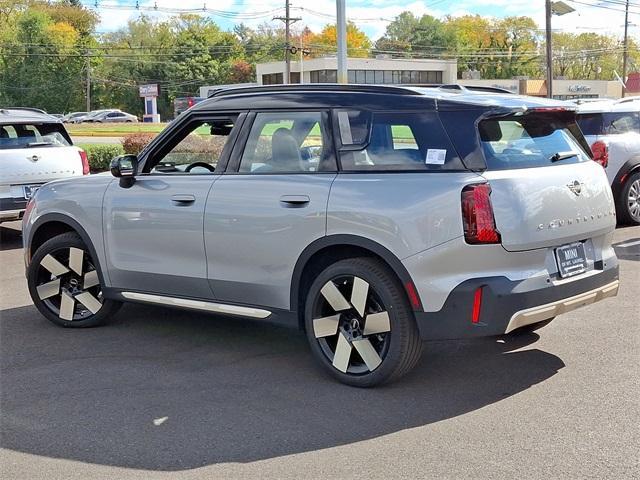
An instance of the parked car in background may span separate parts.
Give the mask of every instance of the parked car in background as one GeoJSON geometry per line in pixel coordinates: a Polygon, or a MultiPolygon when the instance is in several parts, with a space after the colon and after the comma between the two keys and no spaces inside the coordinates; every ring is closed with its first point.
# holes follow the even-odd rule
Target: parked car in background
{"type": "Polygon", "coordinates": [[[94,118],[105,113],[109,112],[118,111],[115,109],[102,109],[98,110],[94,110],[85,114],[85,115],[75,117],[74,119],[70,120],[70,123],[81,123],[85,122],[90,121],[94,118]]]}
{"type": "Polygon", "coordinates": [[[63,116],[62,121],[65,123],[73,123],[73,119],[74,120],[78,118],[86,116],[89,112],[71,112],[63,116]]]}
{"type": "Polygon", "coordinates": [[[613,190],[619,222],[629,224],[640,225],[640,98],[636,97],[613,101],[602,101],[585,103],[578,105],[577,120],[580,127],[591,147],[595,161],[599,163],[604,167],[613,190]]]}
{"type": "Polygon", "coordinates": [[[50,115],[27,110],[0,109],[0,222],[20,219],[30,198],[44,183],[56,179],[89,174],[88,159],[84,151],[74,146],[62,123],[50,115]]]}
{"type": "Polygon", "coordinates": [[[131,123],[138,122],[138,118],[134,115],[124,112],[117,110],[112,111],[104,112],[86,119],[84,122],[103,123],[131,123]]]}
{"type": "Polygon", "coordinates": [[[174,118],[178,116],[185,111],[195,105],[206,99],[199,97],[179,97],[174,100],[174,118]]]}
{"type": "Polygon", "coordinates": [[[39,190],[22,222],[29,292],[37,309],[50,321],[62,327],[92,327],[109,320],[124,300],[265,320],[278,319],[303,328],[317,363],[338,381],[357,386],[372,386],[402,377],[420,360],[423,340],[455,339],[536,330],[560,314],[618,294],[618,261],[611,245],[616,223],[612,193],[603,169],[590,158],[588,145],[576,123],[575,112],[556,101],[505,94],[372,85],[293,85],[224,89],[182,114],[139,154],[117,157],[111,164],[111,175],[59,181],[39,190]]]}

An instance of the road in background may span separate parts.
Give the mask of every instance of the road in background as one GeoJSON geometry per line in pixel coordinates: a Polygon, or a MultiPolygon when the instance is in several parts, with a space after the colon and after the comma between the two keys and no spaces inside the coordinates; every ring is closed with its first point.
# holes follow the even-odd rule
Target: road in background
{"type": "Polygon", "coordinates": [[[621,263],[621,289],[618,297],[563,315],[536,334],[458,342],[429,343],[418,367],[401,381],[380,389],[358,389],[335,383],[316,368],[301,333],[259,322],[126,304],[108,327],[88,329],[63,329],[50,324],[34,309],[26,291],[20,236],[14,225],[0,227],[2,278],[0,297],[0,334],[1,427],[0,476],[4,479],[73,479],[332,478],[625,479],[638,478],[640,434],[640,332],[638,314],[640,282],[640,227],[619,229],[615,234],[621,263]]]}
{"type": "Polygon", "coordinates": [[[121,145],[122,139],[123,137],[120,136],[116,137],[92,136],[72,136],[72,140],[75,145],[82,144],[100,144],[117,145],[121,145]]]}

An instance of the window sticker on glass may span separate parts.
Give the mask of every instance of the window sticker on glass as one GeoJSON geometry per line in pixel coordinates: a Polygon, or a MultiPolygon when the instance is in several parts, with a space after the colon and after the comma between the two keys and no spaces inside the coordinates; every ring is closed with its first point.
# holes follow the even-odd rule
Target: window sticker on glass
{"type": "Polygon", "coordinates": [[[428,149],[425,162],[427,164],[442,165],[445,163],[447,151],[446,149],[428,149]]]}

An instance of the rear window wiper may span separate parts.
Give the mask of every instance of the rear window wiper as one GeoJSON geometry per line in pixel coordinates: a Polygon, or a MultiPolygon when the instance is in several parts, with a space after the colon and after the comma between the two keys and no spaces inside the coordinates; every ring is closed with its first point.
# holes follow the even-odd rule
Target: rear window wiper
{"type": "Polygon", "coordinates": [[[549,159],[551,162],[555,162],[575,157],[576,157],[580,154],[578,152],[568,151],[566,152],[558,152],[551,156],[549,159]]]}
{"type": "Polygon", "coordinates": [[[57,145],[51,142],[30,142],[25,145],[25,148],[31,147],[44,146],[52,146],[57,145]]]}

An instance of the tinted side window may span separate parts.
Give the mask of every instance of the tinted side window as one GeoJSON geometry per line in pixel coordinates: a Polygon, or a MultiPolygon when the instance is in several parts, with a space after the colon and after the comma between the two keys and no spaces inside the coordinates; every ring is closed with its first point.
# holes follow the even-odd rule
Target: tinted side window
{"type": "Polygon", "coordinates": [[[165,153],[152,161],[153,165],[150,174],[209,174],[214,172],[222,155],[235,124],[235,118],[221,119],[206,121],[200,121],[193,123],[183,137],[165,153]]]}
{"type": "MultiPolygon", "coordinates": [[[[339,111],[337,116],[343,147],[340,156],[342,171],[382,171],[387,170],[408,171],[461,169],[462,165],[439,120],[435,113],[398,112],[372,113],[370,125],[363,123],[368,121],[367,115],[345,114],[339,111]],[[345,140],[345,131],[358,132],[358,139],[364,138],[361,132],[369,130],[368,142],[360,149],[348,148],[349,144],[345,140]]],[[[354,140],[353,144],[359,143],[354,140]]]]}
{"type": "Polygon", "coordinates": [[[603,113],[591,113],[579,114],[577,118],[579,126],[585,135],[611,135],[627,133],[631,132],[640,133],[640,114],[636,112],[607,112],[603,113]]]}
{"type": "Polygon", "coordinates": [[[290,112],[258,113],[251,128],[240,163],[239,172],[260,174],[267,173],[304,173],[334,170],[333,166],[334,162],[329,144],[322,112],[290,112]]]}

